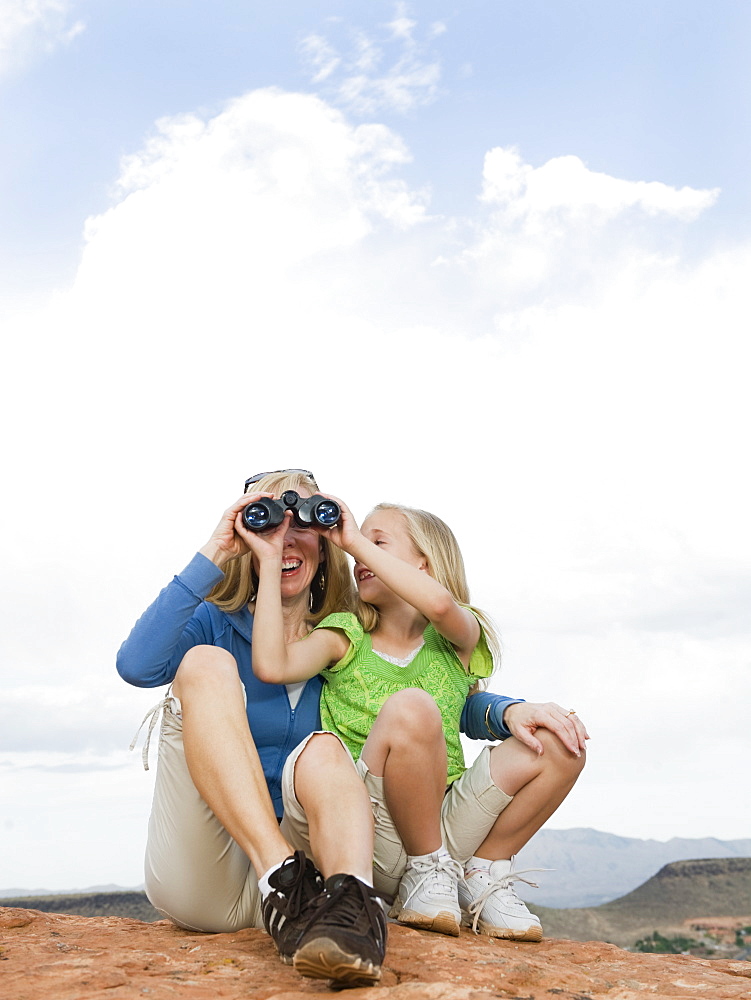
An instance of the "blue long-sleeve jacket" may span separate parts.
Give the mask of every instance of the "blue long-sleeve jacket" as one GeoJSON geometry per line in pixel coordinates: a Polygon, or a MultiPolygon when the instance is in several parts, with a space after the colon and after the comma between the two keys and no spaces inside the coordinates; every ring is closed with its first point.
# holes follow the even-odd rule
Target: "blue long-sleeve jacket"
{"type": "MultiPolygon", "coordinates": [[[[216,645],[233,654],[246,691],[248,719],[277,815],[282,814],[281,773],[287,756],[308,734],[320,728],[319,702],[322,679],[318,675],[307,682],[294,709],[290,705],[286,686],[259,682],[251,669],[251,652],[253,617],[246,608],[234,613],[226,613],[204,599],[224,574],[206,557],[198,552],[185,569],[168,584],[139,619],[118,652],[117,669],[122,678],[138,687],[153,687],[171,683],[186,652],[195,645],[216,645]]],[[[503,739],[511,735],[503,723],[503,713],[508,705],[522,700],[479,691],[467,700],[461,719],[461,731],[473,739],[503,739]]]]}

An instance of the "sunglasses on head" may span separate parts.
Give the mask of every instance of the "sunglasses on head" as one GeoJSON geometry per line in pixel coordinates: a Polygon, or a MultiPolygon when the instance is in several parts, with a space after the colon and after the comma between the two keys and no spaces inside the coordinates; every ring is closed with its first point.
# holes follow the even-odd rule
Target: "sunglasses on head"
{"type": "Polygon", "coordinates": [[[292,474],[296,473],[304,475],[315,481],[314,475],[311,471],[302,469],[279,469],[256,474],[246,479],[244,486],[244,492],[248,492],[249,487],[267,476],[282,473],[288,473],[292,474]]]}

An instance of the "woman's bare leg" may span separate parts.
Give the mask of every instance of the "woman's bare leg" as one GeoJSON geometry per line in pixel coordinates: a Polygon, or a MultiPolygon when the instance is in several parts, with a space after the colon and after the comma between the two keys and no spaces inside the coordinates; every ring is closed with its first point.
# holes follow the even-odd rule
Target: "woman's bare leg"
{"type": "Polygon", "coordinates": [[[372,775],[384,778],[384,791],[387,807],[409,855],[423,855],[438,851],[442,845],[440,818],[447,777],[447,753],[440,712],[432,697],[420,689],[408,688],[394,694],[383,705],[365,743],[362,756],[372,775]]]}
{"type": "Polygon", "coordinates": [[[181,663],[172,689],[182,706],[184,750],[190,775],[201,796],[224,827],[247,855],[259,876],[286,859],[293,852],[280,831],[259,757],[248,724],[243,691],[235,660],[230,653],[218,647],[203,645],[190,649],[181,663]]]}

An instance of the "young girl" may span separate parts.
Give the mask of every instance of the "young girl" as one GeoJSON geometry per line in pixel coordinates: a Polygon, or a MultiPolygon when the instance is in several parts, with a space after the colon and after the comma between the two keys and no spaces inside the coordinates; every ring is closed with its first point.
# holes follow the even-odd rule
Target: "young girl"
{"type": "MultiPolygon", "coordinates": [[[[389,823],[377,823],[376,836],[387,854],[405,847],[408,861],[390,915],[410,925],[458,936],[462,916],[458,900],[458,883],[465,873],[446,848],[443,832],[452,811],[452,785],[465,771],[458,724],[468,694],[481,678],[491,675],[497,643],[492,627],[481,611],[470,608],[463,563],[455,537],[442,520],[426,512],[388,504],[377,505],[359,529],[343,503],[341,522],[324,535],[355,558],[354,572],[361,603],[359,614],[337,613],[327,616],[306,639],[284,645],[279,580],[285,569],[282,552],[285,523],[273,534],[254,536],[249,542],[256,558],[259,583],[255,613],[253,669],[261,680],[276,683],[300,682],[322,671],[326,681],[320,698],[323,727],[339,736],[352,753],[361,773],[382,783],[382,792],[396,835],[389,835],[389,823]]],[[[454,812],[462,807],[461,799],[453,803],[454,812]]]]}

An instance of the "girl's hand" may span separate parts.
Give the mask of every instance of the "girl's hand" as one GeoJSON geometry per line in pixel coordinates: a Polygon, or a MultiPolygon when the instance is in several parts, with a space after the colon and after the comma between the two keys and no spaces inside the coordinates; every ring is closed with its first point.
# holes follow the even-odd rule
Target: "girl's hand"
{"type": "Polygon", "coordinates": [[[335,526],[328,528],[316,526],[315,530],[323,537],[328,539],[346,552],[351,553],[351,548],[362,536],[352,513],[343,501],[332,494],[322,493],[325,498],[335,501],[341,507],[341,516],[339,521],[335,526]]]}
{"type": "Polygon", "coordinates": [[[244,525],[241,511],[236,515],[235,528],[236,533],[244,542],[247,547],[260,562],[267,560],[276,560],[280,562],[283,558],[284,540],[291,523],[293,515],[291,510],[287,510],[281,523],[271,530],[260,532],[249,531],[244,525]]]}
{"type": "MultiPolygon", "coordinates": [[[[271,493],[258,493],[256,494],[245,494],[231,505],[224,513],[220,521],[208,541],[199,551],[220,568],[231,560],[245,554],[249,551],[249,546],[246,540],[237,530],[237,523],[241,518],[241,513],[248,504],[264,497],[272,497],[271,493]]],[[[246,535],[251,533],[246,532],[243,525],[243,530],[246,535]]]]}

